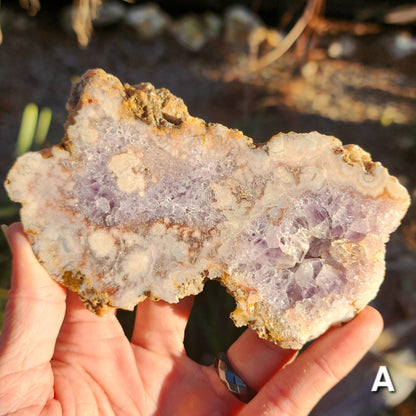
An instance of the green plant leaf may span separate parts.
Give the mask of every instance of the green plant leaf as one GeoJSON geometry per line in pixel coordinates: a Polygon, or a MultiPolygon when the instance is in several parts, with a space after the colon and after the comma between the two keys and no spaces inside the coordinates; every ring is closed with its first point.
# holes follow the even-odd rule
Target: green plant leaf
{"type": "Polygon", "coordinates": [[[47,107],[42,108],[39,115],[37,127],[34,136],[34,143],[38,148],[42,147],[47,137],[52,117],[52,110],[47,107]]]}
{"type": "Polygon", "coordinates": [[[19,212],[19,207],[18,205],[10,204],[12,205],[0,207],[0,217],[1,219],[5,218],[9,218],[14,216],[18,214],[19,212]]]}
{"type": "Polygon", "coordinates": [[[28,103],[23,112],[19,131],[16,146],[15,152],[15,156],[17,157],[28,151],[31,148],[35,134],[38,116],[38,109],[37,105],[33,103],[28,103]]]}

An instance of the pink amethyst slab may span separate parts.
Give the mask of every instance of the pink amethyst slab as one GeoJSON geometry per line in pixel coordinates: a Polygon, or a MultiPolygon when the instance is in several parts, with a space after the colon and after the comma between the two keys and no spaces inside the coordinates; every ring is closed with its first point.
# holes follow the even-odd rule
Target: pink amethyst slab
{"type": "Polygon", "coordinates": [[[17,160],[5,183],[11,199],[22,204],[21,219],[37,258],[54,279],[78,293],[85,305],[100,315],[112,308],[130,309],[147,297],[173,302],[202,291],[206,279],[219,279],[234,297],[238,306],[231,316],[237,325],[249,325],[262,337],[286,347],[297,348],[326,331],[332,325],[349,320],[375,297],[384,275],[385,243],[399,224],[409,205],[408,192],[377,162],[372,162],[370,155],[355,145],[343,146],[338,139],[314,132],[307,134],[290,133],[273,136],[266,144],[257,146],[240,132],[190,116],[184,103],[165,89],[156,89],[150,84],[122,85],[117,78],[98,69],[88,71],[73,88],[67,106],[69,113],[65,137],[61,144],[45,151],[25,154],[17,160]]]}

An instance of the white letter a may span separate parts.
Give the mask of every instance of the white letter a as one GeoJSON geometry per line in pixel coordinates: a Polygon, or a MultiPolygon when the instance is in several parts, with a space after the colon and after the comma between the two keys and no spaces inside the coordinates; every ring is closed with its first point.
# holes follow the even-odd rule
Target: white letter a
{"type": "Polygon", "coordinates": [[[371,389],[372,392],[377,392],[380,387],[387,387],[390,393],[391,392],[395,392],[395,388],[393,384],[387,367],[385,366],[380,366],[375,379],[373,385],[371,389]]]}

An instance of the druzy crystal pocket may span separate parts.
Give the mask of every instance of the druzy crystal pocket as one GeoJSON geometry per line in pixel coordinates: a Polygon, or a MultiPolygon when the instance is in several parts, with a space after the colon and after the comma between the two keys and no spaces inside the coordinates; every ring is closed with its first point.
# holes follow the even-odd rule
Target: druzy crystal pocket
{"type": "Polygon", "coordinates": [[[259,147],[240,132],[190,116],[184,103],[165,89],[156,89],[150,84],[122,85],[118,79],[100,70],[90,70],[73,88],[67,106],[69,113],[65,137],[61,144],[46,151],[26,154],[19,158],[6,180],[6,187],[12,200],[22,203],[21,219],[36,256],[53,278],[77,293],[88,308],[101,315],[111,308],[131,309],[146,297],[174,302],[188,295],[200,293],[207,278],[220,280],[236,300],[237,306],[232,316],[237,325],[248,325],[264,337],[285,347],[297,348],[321,334],[330,326],[350,319],[375,296],[384,276],[385,243],[399,224],[409,205],[409,197],[405,189],[362,149],[353,145],[343,147],[338,139],[317,133],[276,135],[259,147]]]}

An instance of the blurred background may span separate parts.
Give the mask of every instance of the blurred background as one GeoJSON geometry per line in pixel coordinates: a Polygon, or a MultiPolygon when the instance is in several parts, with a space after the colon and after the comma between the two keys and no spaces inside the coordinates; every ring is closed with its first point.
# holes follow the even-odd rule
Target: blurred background
{"type": "MultiPolygon", "coordinates": [[[[352,373],[322,400],[311,415],[318,416],[416,416],[416,210],[414,204],[416,197],[416,4],[409,1],[387,0],[248,0],[243,1],[219,0],[166,0],[150,3],[140,1],[100,0],[55,1],[49,0],[2,0],[0,8],[0,178],[2,183],[16,156],[24,152],[59,143],[63,136],[66,117],[65,105],[72,85],[89,68],[100,67],[131,84],[148,81],[159,87],[165,87],[185,101],[192,115],[240,129],[257,142],[264,142],[280,131],[310,132],[314,130],[340,138],[344,144],[355,143],[367,150],[408,188],[413,203],[401,227],[392,237],[388,245],[386,279],[373,305],[382,312],[386,328],[377,344],[352,373]],[[395,394],[381,388],[377,394],[370,392],[379,365],[387,365],[396,389],[395,394]]],[[[233,300],[217,282],[209,282],[196,302],[186,333],[186,345],[189,355],[201,363],[210,364],[217,352],[227,349],[241,332],[228,317],[234,306],[233,300]]],[[[5,239],[0,236],[0,328],[3,319],[10,279],[10,255],[5,239]]],[[[8,200],[5,191],[0,189],[0,221],[7,224],[18,220],[18,206],[8,200]]],[[[134,313],[121,311],[119,316],[127,334],[131,331],[134,313]]]]}

